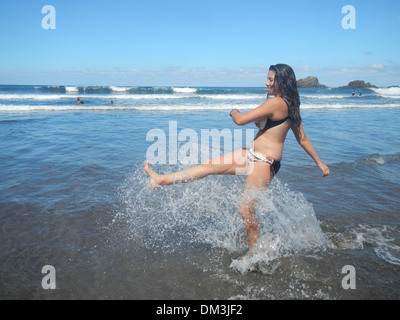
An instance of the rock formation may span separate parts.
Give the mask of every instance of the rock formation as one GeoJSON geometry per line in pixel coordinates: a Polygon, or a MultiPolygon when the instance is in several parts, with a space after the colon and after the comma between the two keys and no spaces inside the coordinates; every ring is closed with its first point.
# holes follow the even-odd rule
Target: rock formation
{"type": "Polygon", "coordinates": [[[328,88],[324,85],[320,84],[318,78],[313,76],[309,76],[304,79],[301,79],[297,81],[297,84],[298,88],[328,88]]]}
{"type": "Polygon", "coordinates": [[[370,84],[369,82],[365,83],[365,81],[361,80],[357,80],[349,82],[347,86],[340,87],[343,88],[378,88],[375,86],[370,84]]]}

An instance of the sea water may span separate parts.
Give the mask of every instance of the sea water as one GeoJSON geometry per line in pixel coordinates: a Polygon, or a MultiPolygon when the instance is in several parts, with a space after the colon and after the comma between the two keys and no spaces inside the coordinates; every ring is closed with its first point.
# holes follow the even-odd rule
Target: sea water
{"type": "MultiPolygon", "coordinates": [[[[260,242],[247,256],[247,240],[238,207],[245,176],[210,176],[202,180],[153,190],[143,169],[147,151],[156,141],[149,138],[148,133],[157,128],[168,140],[177,139],[180,133],[195,132],[197,139],[176,140],[178,149],[188,145],[190,150],[202,150],[201,134],[205,130],[243,130],[242,147],[246,146],[246,134],[257,131],[253,124],[240,128],[232,122],[228,112],[234,107],[244,112],[261,104],[266,98],[266,88],[110,87],[49,86],[4,86],[0,87],[0,298],[5,299],[339,299],[398,299],[400,295],[400,228],[399,224],[400,158],[400,88],[360,89],[354,97],[350,88],[300,89],[302,115],[305,131],[322,159],[332,170],[326,179],[290,133],[285,144],[281,170],[267,190],[259,192],[256,212],[261,230],[260,242]],[[56,290],[44,290],[42,267],[52,265],[56,273],[56,290]],[[355,269],[355,289],[345,289],[342,284],[344,265],[355,269]],[[176,124],[176,132],[170,132],[171,123],[176,124]],[[75,104],[79,97],[84,105],[75,104]]],[[[188,164],[169,161],[155,164],[152,168],[164,173],[187,168],[188,164]]]]}

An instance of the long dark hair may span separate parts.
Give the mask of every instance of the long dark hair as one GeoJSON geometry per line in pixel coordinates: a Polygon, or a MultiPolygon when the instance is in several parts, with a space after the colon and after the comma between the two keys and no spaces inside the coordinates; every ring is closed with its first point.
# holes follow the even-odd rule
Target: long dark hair
{"type": "Polygon", "coordinates": [[[278,88],[281,94],[283,99],[287,102],[288,108],[288,114],[289,118],[295,126],[300,126],[302,120],[300,114],[300,99],[298,90],[297,85],[295,73],[291,67],[285,64],[278,64],[270,66],[269,70],[275,72],[275,81],[278,85],[278,88]]]}

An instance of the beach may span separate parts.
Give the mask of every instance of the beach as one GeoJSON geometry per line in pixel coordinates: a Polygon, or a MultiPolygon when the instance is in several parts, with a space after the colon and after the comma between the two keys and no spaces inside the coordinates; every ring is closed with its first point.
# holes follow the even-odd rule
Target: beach
{"type": "Polygon", "coordinates": [[[400,299],[400,178],[398,173],[400,169],[400,88],[362,88],[353,97],[351,88],[300,89],[301,109],[305,131],[321,158],[332,172],[326,179],[290,133],[285,144],[281,170],[261,198],[256,212],[261,225],[261,248],[256,256],[244,262],[237,260],[247,249],[245,230],[237,207],[245,176],[210,176],[200,181],[153,190],[143,169],[146,158],[160,159],[151,167],[165,173],[184,168],[216,152],[232,151],[236,146],[246,147],[257,132],[254,124],[238,128],[229,116],[231,108],[246,111],[258,106],[267,98],[266,88],[230,87],[164,87],[0,85],[0,248],[0,299],[200,299],[219,300],[316,299],[400,299]],[[42,268],[51,265],[55,271],[55,289],[44,289],[42,268]],[[355,288],[345,288],[342,281],[346,276],[345,266],[353,266],[355,288]],[[202,139],[206,133],[231,138],[231,143],[206,139],[202,139]],[[165,157],[154,148],[165,137],[165,157]],[[85,102],[81,105],[75,104],[78,98],[85,102]]]}

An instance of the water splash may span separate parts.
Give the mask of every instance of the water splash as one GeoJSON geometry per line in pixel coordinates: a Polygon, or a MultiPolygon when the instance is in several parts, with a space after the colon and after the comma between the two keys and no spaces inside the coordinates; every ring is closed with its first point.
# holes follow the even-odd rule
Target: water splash
{"type": "MultiPolygon", "coordinates": [[[[120,188],[121,205],[114,219],[114,223],[121,223],[127,239],[140,239],[146,248],[173,252],[179,248],[186,251],[198,245],[221,248],[239,257],[247,248],[247,240],[242,219],[238,211],[239,202],[244,180],[244,176],[211,176],[199,181],[165,187],[155,190],[150,188],[148,179],[142,169],[138,169],[120,188]]],[[[261,236],[250,256],[243,260],[233,260],[231,267],[240,272],[256,270],[261,265],[269,265],[267,273],[273,271],[273,260],[284,256],[314,252],[326,248],[327,244],[312,206],[301,193],[291,191],[287,185],[282,185],[278,179],[274,179],[269,188],[258,195],[256,214],[260,224],[261,236]]]]}
{"type": "Polygon", "coordinates": [[[368,247],[371,247],[377,256],[381,259],[391,264],[400,265],[400,244],[398,236],[399,232],[399,226],[395,224],[391,225],[379,224],[366,224],[350,225],[338,230],[336,225],[331,222],[325,222],[326,226],[324,227],[327,240],[331,243],[331,247],[338,250],[363,250],[368,247]]]}
{"type": "Polygon", "coordinates": [[[367,161],[373,163],[375,163],[379,165],[384,165],[385,163],[385,161],[382,155],[378,154],[372,154],[372,155],[368,157],[367,161]]]}
{"type": "Polygon", "coordinates": [[[255,247],[244,256],[239,259],[232,261],[231,267],[239,272],[244,273],[251,271],[257,271],[263,273],[273,273],[278,266],[273,260],[293,255],[312,254],[320,251],[326,249],[329,245],[325,238],[315,214],[312,204],[308,202],[302,193],[291,191],[287,185],[282,185],[278,179],[272,183],[270,187],[259,200],[257,207],[257,214],[262,224],[262,230],[261,237],[255,247]]]}

